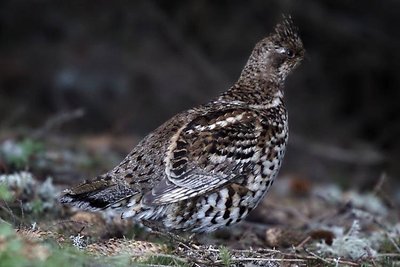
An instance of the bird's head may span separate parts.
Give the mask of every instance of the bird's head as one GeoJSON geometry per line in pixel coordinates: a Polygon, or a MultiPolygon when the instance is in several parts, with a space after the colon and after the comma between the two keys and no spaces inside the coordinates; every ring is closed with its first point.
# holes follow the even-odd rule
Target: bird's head
{"type": "Polygon", "coordinates": [[[298,34],[297,26],[295,27],[290,17],[284,17],[284,20],[275,27],[275,32],[257,43],[251,55],[246,67],[250,67],[251,72],[255,72],[259,74],[261,78],[270,80],[275,79],[280,82],[283,82],[289,73],[300,63],[304,56],[305,51],[301,40],[298,34]]]}

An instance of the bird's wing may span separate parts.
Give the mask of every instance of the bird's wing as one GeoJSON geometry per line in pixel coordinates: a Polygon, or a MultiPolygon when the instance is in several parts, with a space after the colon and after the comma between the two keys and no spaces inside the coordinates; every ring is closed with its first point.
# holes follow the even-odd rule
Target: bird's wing
{"type": "Polygon", "coordinates": [[[147,204],[162,204],[171,203],[194,197],[204,193],[212,191],[231,181],[245,176],[249,170],[253,168],[253,159],[259,157],[261,150],[258,145],[263,128],[261,119],[255,111],[244,109],[229,109],[211,112],[199,116],[181,128],[172,138],[166,156],[166,176],[149,192],[145,194],[143,201],[147,204]]]}

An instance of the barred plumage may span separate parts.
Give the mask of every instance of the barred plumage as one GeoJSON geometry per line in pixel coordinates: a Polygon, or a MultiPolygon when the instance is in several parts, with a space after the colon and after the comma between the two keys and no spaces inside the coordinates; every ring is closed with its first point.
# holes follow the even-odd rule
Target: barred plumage
{"type": "Polygon", "coordinates": [[[132,217],[137,220],[153,221],[163,228],[196,232],[212,231],[220,227],[232,224],[241,220],[257,205],[273,182],[278,172],[283,158],[288,137],[288,122],[287,113],[283,101],[283,88],[286,77],[300,62],[304,55],[303,45],[290,18],[286,18],[282,23],[277,25],[273,34],[257,43],[237,82],[227,91],[209,103],[183,112],[175,116],[143,139],[121,163],[109,172],[66,191],[60,202],[91,210],[112,209],[121,213],[124,218],[132,217]]]}

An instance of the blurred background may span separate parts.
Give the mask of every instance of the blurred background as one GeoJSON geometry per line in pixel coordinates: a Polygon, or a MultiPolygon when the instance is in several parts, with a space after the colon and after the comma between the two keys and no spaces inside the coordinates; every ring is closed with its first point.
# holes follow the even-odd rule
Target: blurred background
{"type": "MultiPolygon", "coordinates": [[[[400,174],[400,104],[400,62],[399,1],[319,1],[271,0],[239,1],[39,1],[3,0],[0,4],[0,141],[29,137],[45,142],[55,136],[64,140],[77,140],[96,149],[104,143],[120,142],[114,162],[121,160],[137,141],[177,112],[205,102],[229,88],[237,79],[255,43],[270,33],[283,14],[291,14],[300,31],[308,56],[286,83],[286,99],[290,122],[290,141],[281,175],[294,175],[312,181],[334,181],[348,187],[369,188],[385,173],[390,181],[395,181],[400,174]]],[[[100,163],[96,172],[110,167],[100,163]]],[[[99,157],[107,156],[108,150],[101,152],[99,157]]]]}

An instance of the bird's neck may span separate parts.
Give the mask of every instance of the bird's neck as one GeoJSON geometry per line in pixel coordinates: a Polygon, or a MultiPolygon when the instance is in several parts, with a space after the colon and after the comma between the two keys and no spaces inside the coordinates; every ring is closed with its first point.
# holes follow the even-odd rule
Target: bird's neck
{"type": "Polygon", "coordinates": [[[279,76],[266,67],[261,67],[258,65],[247,64],[243,70],[237,82],[226,92],[221,95],[219,99],[226,101],[243,101],[250,105],[265,105],[267,106],[282,102],[283,96],[283,79],[280,79],[279,76]]]}

